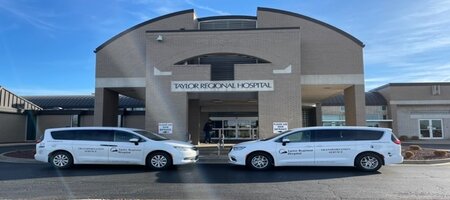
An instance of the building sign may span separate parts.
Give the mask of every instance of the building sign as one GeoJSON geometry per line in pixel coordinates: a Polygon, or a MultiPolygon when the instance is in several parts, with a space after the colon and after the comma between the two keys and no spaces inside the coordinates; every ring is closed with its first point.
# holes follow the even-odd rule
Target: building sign
{"type": "Polygon", "coordinates": [[[173,123],[159,123],[158,126],[158,133],[161,134],[172,134],[173,132],[173,123]]]}
{"type": "Polygon", "coordinates": [[[277,134],[288,130],[288,122],[273,122],[273,133],[276,133],[277,134]]]}
{"type": "Polygon", "coordinates": [[[171,91],[174,92],[226,92],[247,91],[247,92],[254,91],[274,91],[274,85],[273,80],[236,80],[234,81],[171,81],[171,91]]]}

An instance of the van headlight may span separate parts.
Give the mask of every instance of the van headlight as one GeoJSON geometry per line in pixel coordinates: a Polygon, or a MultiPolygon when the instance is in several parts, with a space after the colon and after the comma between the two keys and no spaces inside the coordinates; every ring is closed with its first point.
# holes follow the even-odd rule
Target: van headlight
{"type": "Polygon", "coordinates": [[[236,146],[238,147],[233,147],[233,150],[236,151],[242,150],[246,148],[245,146],[236,146]]]}
{"type": "Polygon", "coordinates": [[[175,146],[174,147],[174,148],[180,151],[187,151],[191,149],[190,147],[175,146]]]}

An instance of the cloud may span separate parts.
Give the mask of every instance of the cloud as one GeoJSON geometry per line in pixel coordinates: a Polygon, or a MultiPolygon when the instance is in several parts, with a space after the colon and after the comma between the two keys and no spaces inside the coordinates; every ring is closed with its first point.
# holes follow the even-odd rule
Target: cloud
{"type": "Polygon", "coordinates": [[[371,24],[371,29],[366,28],[366,37],[371,39],[366,41],[365,56],[366,75],[366,88],[368,89],[382,85],[391,82],[433,82],[450,81],[450,65],[448,59],[450,55],[450,17],[450,1],[441,1],[437,2],[421,2],[404,6],[402,10],[394,11],[384,11],[393,15],[382,19],[381,17],[371,24]]]}
{"type": "Polygon", "coordinates": [[[190,0],[185,0],[186,3],[196,8],[197,8],[208,11],[214,13],[218,14],[219,15],[230,15],[230,13],[223,11],[215,9],[212,8],[207,6],[199,5],[195,3],[190,0]]]}
{"type": "Polygon", "coordinates": [[[28,14],[18,9],[15,8],[18,6],[11,5],[4,2],[6,1],[0,1],[0,9],[1,9],[5,10],[10,13],[14,16],[20,19],[25,21],[30,24],[36,28],[49,31],[55,30],[57,27],[51,23],[42,19],[37,16],[28,14]]]}

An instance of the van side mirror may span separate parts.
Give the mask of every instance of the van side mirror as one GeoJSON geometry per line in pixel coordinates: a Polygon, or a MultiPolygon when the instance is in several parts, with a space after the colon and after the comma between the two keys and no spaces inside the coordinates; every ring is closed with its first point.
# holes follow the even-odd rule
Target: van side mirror
{"type": "Polygon", "coordinates": [[[291,139],[286,138],[283,138],[282,141],[282,145],[284,146],[291,141],[289,140],[291,139]]]}
{"type": "Polygon", "coordinates": [[[129,142],[134,143],[136,145],[138,145],[139,141],[139,138],[133,138],[129,139],[129,142]]]}

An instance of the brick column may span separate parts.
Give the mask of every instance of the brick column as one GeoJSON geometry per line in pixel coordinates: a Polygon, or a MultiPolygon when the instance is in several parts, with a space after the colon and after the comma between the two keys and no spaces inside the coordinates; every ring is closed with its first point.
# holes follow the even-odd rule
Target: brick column
{"type": "Polygon", "coordinates": [[[115,127],[117,126],[117,122],[118,108],[119,100],[118,93],[114,91],[104,88],[96,88],[95,92],[95,96],[94,119],[94,125],[97,126],[108,126],[115,127]]]}
{"type": "Polygon", "coordinates": [[[365,96],[364,85],[354,85],[349,87],[344,90],[345,115],[345,120],[346,126],[366,126],[365,105],[365,96]]]}

